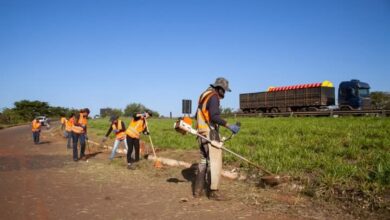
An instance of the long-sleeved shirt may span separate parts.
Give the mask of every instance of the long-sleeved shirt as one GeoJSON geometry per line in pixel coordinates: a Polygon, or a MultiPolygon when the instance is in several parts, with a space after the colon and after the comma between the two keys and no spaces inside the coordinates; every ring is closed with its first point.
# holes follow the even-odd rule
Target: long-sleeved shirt
{"type": "MultiPolygon", "coordinates": [[[[121,121],[121,123],[122,129],[120,130],[117,131],[119,132],[125,132],[126,130],[126,129],[125,125],[123,121],[121,121]]],[[[112,128],[113,122],[110,126],[110,127],[107,132],[105,136],[108,137],[112,131],[114,129],[112,128]]],[[[116,127],[118,127],[118,121],[115,123],[116,127]]]]}
{"type": "Polygon", "coordinates": [[[227,123],[224,119],[221,118],[220,114],[220,101],[217,95],[213,95],[208,101],[206,105],[206,109],[208,110],[210,117],[210,122],[213,124],[221,125],[222,126],[226,126],[226,122],[227,123]]]}
{"type": "Polygon", "coordinates": [[[134,112],[133,117],[134,121],[137,121],[143,117],[138,117],[136,112],[135,114],[134,112]]]}

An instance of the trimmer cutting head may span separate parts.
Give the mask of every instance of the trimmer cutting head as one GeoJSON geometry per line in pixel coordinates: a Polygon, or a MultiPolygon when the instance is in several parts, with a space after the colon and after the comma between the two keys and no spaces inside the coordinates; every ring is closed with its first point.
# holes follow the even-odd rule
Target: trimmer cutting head
{"type": "Polygon", "coordinates": [[[266,175],[268,176],[262,176],[260,181],[266,185],[273,186],[279,185],[279,184],[287,182],[290,178],[290,176],[271,175],[266,175]]]}

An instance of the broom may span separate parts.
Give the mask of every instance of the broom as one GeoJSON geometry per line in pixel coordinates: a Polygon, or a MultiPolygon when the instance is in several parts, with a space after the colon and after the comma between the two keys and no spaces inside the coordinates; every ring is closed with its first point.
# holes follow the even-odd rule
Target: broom
{"type": "Polygon", "coordinates": [[[153,143],[152,138],[149,132],[148,124],[146,119],[145,118],[146,129],[148,133],[149,140],[152,148],[153,154],[155,158],[155,160],[154,167],[158,169],[162,168],[162,164],[160,160],[156,155],[155,149],[153,143]]]}

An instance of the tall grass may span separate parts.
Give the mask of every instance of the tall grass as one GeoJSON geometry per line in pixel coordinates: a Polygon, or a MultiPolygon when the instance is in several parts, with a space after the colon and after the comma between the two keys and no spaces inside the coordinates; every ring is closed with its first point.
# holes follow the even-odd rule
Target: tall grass
{"type": "MultiPolygon", "coordinates": [[[[353,117],[348,118],[307,118],[238,118],[242,125],[240,133],[225,144],[227,147],[240,154],[276,173],[284,173],[294,176],[308,184],[314,184],[316,188],[331,189],[336,188],[341,191],[350,189],[362,191],[383,192],[389,189],[390,181],[390,118],[353,117]]],[[[194,136],[187,135],[183,136],[175,132],[173,128],[174,120],[164,119],[150,119],[149,124],[154,143],[158,148],[179,149],[197,149],[197,142],[194,136]]],[[[109,125],[108,120],[95,120],[90,123],[91,129],[100,135],[104,135],[109,125]]],[[[239,164],[244,167],[249,166],[230,154],[225,154],[225,162],[239,164]]],[[[222,134],[226,136],[230,134],[226,129],[222,129],[222,134]]],[[[130,119],[125,119],[127,126],[130,119]]],[[[234,122],[232,118],[228,121],[234,122]]]]}

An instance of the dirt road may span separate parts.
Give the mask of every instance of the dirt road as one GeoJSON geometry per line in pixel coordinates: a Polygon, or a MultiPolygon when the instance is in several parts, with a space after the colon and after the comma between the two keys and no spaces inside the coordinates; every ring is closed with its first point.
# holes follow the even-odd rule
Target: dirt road
{"type": "MultiPolygon", "coordinates": [[[[116,158],[113,163],[108,164],[109,152],[103,152],[92,157],[87,161],[72,162],[71,151],[66,151],[65,140],[56,133],[48,130],[43,130],[41,137],[42,144],[33,145],[29,126],[19,126],[0,131],[0,219],[349,219],[353,217],[336,208],[320,205],[296,193],[288,193],[275,189],[261,189],[246,183],[224,179],[221,189],[232,200],[221,202],[211,201],[206,198],[194,199],[191,195],[191,176],[192,170],[184,170],[177,168],[165,168],[161,170],[156,170],[150,161],[143,160],[136,170],[126,170],[125,165],[125,158],[116,158]]],[[[95,153],[98,149],[92,149],[95,153]]]]}

